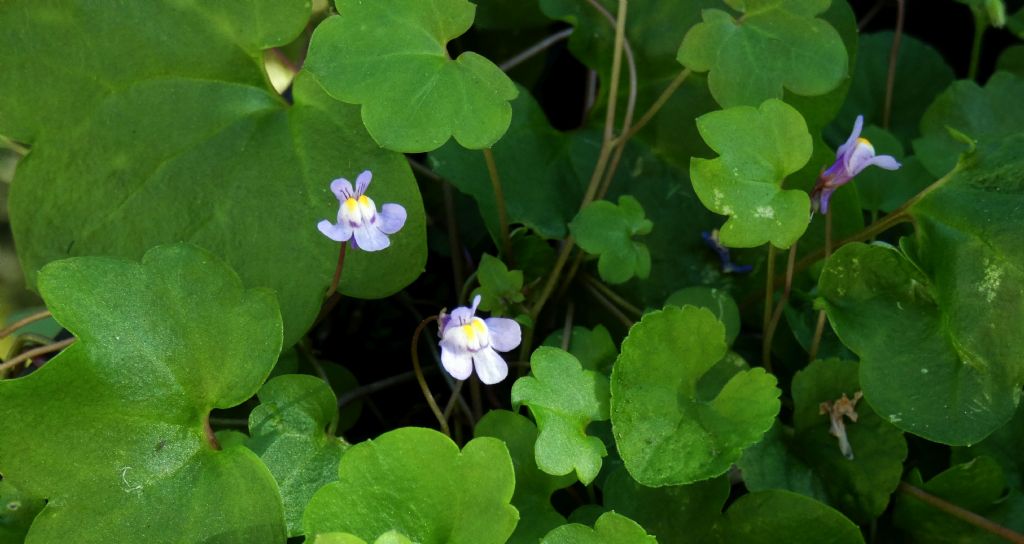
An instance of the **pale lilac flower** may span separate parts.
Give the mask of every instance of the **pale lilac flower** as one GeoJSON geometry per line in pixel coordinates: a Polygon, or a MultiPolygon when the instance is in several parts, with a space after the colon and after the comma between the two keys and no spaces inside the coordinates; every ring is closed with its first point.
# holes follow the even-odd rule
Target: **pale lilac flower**
{"type": "Polygon", "coordinates": [[[388,236],[397,232],[403,227],[407,217],[406,209],[399,204],[387,203],[383,205],[379,214],[373,200],[364,195],[372,179],[372,173],[367,169],[357,177],[355,190],[347,179],[341,178],[332,181],[330,187],[340,204],[336,224],[324,219],[318,225],[318,229],[330,239],[339,242],[352,241],[352,247],[366,251],[377,251],[388,247],[390,243],[388,236]]]}
{"type": "Polygon", "coordinates": [[[439,317],[440,327],[439,331],[442,363],[447,372],[460,381],[470,377],[474,366],[481,381],[486,384],[494,384],[503,380],[508,374],[508,367],[505,361],[497,352],[505,352],[515,349],[521,343],[521,332],[520,325],[512,319],[495,317],[483,319],[474,315],[482,298],[478,294],[473,301],[472,307],[458,307],[449,314],[442,311],[439,317]]]}
{"type": "Polygon", "coordinates": [[[873,165],[888,170],[895,170],[901,167],[894,157],[887,155],[876,155],[874,148],[868,140],[860,136],[863,125],[863,116],[859,115],[856,119],[853,131],[847,141],[837,149],[835,163],[821,174],[811,196],[813,210],[828,213],[829,199],[835,190],[848,182],[866,168],[873,165]]]}

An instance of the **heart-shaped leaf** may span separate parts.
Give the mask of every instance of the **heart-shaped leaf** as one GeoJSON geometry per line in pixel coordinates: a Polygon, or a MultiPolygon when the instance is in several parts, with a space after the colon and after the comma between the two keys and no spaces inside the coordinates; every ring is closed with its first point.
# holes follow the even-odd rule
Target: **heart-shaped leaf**
{"type": "Polygon", "coordinates": [[[491,147],[508,129],[511,118],[509,101],[517,97],[516,86],[497,66],[474,52],[465,52],[452,61],[446,49],[447,42],[466,32],[473,23],[475,6],[466,0],[395,0],[387,3],[369,0],[337,0],[336,5],[339,15],[323,21],[314,32],[306,65],[332,96],[344,102],[361,105],[362,119],[371,136],[383,147],[400,152],[422,152],[434,150],[453,137],[464,147],[475,149],[491,147]]]}
{"type": "Polygon", "coordinates": [[[839,512],[816,500],[789,491],[761,491],[745,495],[732,504],[719,522],[716,531],[719,542],[739,542],[754,544],[776,544],[780,542],[814,542],[834,544],[864,544],[864,539],[858,527],[839,512]]]}
{"type": "Polygon", "coordinates": [[[572,524],[564,525],[553,530],[541,540],[541,544],[658,544],[656,538],[647,534],[643,528],[635,522],[624,516],[611,512],[607,512],[599,517],[595,523],[593,529],[579,524],[572,524]]]}
{"type": "Polygon", "coordinates": [[[30,529],[31,542],[66,542],[69,534],[79,543],[143,542],[275,542],[285,540],[283,509],[273,476],[252,452],[238,445],[220,450],[210,441],[207,419],[211,409],[235,407],[253,395],[273,367],[281,347],[282,321],[272,292],[244,289],[237,275],[210,254],[187,245],[157,247],[146,254],[141,264],[101,257],[73,258],[48,265],[39,275],[39,288],[56,320],[78,337],[78,341],[37,371],[24,378],[0,382],[0,399],[18,418],[0,419],[0,472],[26,492],[49,501],[30,529]],[[46,399],[46,410],[39,410],[40,399],[46,399]]]}
{"type": "Polygon", "coordinates": [[[726,353],[723,325],[706,309],[688,306],[671,307],[647,314],[632,329],[622,345],[622,351],[613,368],[611,384],[611,417],[617,448],[630,474],[641,484],[649,486],[678,485],[715,477],[727,471],[746,447],[757,442],[771,426],[780,406],[775,378],[760,368],[737,372],[713,395],[701,395],[697,383],[726,353]]]}
{"type": "Polygon", "coordinates": [[[710,160],[695,158],[691,160],[690,173],[694,189],[704,206],[716,213],[731,217],[721,228],[720,239],[728,247],[756,247],[768,242],[780,248],[787,248],[803,234],[809,222],[811,201],[804,191],[781,189],[785,177],[800,170],[812,156],[812,140],[801,114],[780,100],[771,99],[756,107],[740,106],[710,113],[697,118],[697,123],[701,136],[720,157],[710,160]]]}

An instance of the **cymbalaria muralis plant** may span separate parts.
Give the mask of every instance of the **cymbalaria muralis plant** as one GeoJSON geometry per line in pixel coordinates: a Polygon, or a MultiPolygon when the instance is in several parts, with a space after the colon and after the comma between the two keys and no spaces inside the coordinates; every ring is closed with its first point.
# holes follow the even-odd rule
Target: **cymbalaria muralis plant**
{"type": "Polygon", "coordinates": [[[148,542],[442,544],[1024,542],[1024,406],[1024,214],[1024,0],[250,0],[243,2],[0,1],[0,227],[0,340],[0,544],[148,542]]]}

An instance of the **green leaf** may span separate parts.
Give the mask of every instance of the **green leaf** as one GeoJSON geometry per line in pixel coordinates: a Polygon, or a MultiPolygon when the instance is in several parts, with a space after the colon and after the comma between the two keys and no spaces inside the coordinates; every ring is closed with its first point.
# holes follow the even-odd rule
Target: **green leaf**
{"type": "Polygon", "coordinates": [[[758,442],[771,425],[780,408],[775,378],[760,368],[738,372],[714,396],[707,399],[698,394],[698,382],[725,355],[724,326],[706,309],[687,306],[682,308],[672,307],[646,314],[630,331],[622,346],[622,351],[613,368],[611,384],[611,418],[617,447],[629,473],[641,484],[649,486],[678,485],[715,477],[727,471],[746,447],[758,442]]]}
{"type": "MultiPolygon", "coordinates": [[[[1008,496],[1005,492],[1006,479],[1000,467],[992,458],[981,456],[967,463],[952,466],[925,483],[921,483],[921,476],[916,470],[910,475],[909,482],[925,491],[942,499],[1013,530],[1019,531],[1024,530],[1024,499],[1018,490],[1011,491],[1008,496]]],[[[893,523],[919,542],[951,543],[956,542],[998,543],[1004,540],[942,511],[908,494],[901,493],[895,502],[893,523]]]]}
{"type": "Polygon", "coordinates": [[[647,534],[643,527],[626,517],[612,512],[607,512],[598,518],[592,529],[583,525],[575,524],[564,525],[553,530],[541,540],[541,544],[658,544],[656,538],[647,534]]]}
{"type": "Polygon", "coordinates": [[[472,292],[472,296],[482,295],[480,309],[491,313],[496,316],[509,315],[513,312],[509,309],[512,304],[521,303],[525,298],[522,292],[523,284],[523,272],[519,270],[510,271],[501,260],[488,254],[484,254],[478,267],[477,274],[477,280],[480,286],[472,292]]]}
{"type": "MultiPolygon", "coordinates": [[[[569,353],[578,359],[584,369],[597,371],[606,374],[610,372],[613,363],[618,354],[618,350],[616,344],[607,328],[599,324],[591,330],[581,326],[574,326],[571,331],[568,347],[569,353]]],[[[543,346],[560,347],[563,341],[563,330],[556,330],[544,340],[543,346]]]]}
{"type": "Polygon", "coordinates": [[[724,515],[716,529],[719,543],[741,542],[745,544],[776,544],[780,542],[811,542],[825,544],[863,544],[864,540],[858,527],[834,509],[805,496],[786,491],[761,491],[745,495],[735,502],[724,515]]]}
{"type": "Polygon", "coordinates": [[[29,496],[22,492],[6,479],[0,479],[0,544],[18,544],[24,542],[25,536],[37,514],[45,507],[45,500],[29,496]]]}
{"type": "MultiPolygon", "coordinates": [[[[1002,71],[1010,72],[1019,77],[1024,77],[1024,45],[1017,44],[1006,48],[1000,55],[997,61],[996,69],[1002,71]]],[[[1022,19],[1022,26],[1024,26],[1024,16],[1022,19]]],[[[1024,14],[1024,9],[1020,12],[1024,14]]]]}
{"type": "Polygon", "coordinates": [[[743,14],[737,19],[722,10],[707,9],[702,12],[703,21],[688,31],[678,51],[678,62],[697,72],[709,72],[708,84],[713,96],[725,108],[742,105],[756,106],[768,98],[782,99],[784,88],[803,96],[822,95],[838,87],[847,74],[848,60],[841,36],[829,23],[815,16],[828,9],[831,0],[726,0],[729,5],[743,14]]]}
{"type": "Polygon", "coordinates": [[[490,436],[504,441],[509,450],[515,470],[515,491],[511,501],[520,514],[520,520],[509,540],[511,544],[533,544],[554,528],[565,523],[565,519],[551,504],[551,495],[557,490],[567,487],[576,481],[571,475],[551,476],[541,471],[536,464],[534,449],[538,434],[536,426],[526,417],[503,410],[491,410],[476,424],[474,436],[490,436]]]}
{"type": "Polygon", "coordinates": [[[105,101],[79,130],[41,139],[19,169],[10,197],[11,222],[29,284],[35,284],[35,271],[45,263],[71,255],[98,254],[138,258],[153,244],[186,240],[208,249],[235,267],[247,286],[269,286],[277,291],[285,324],[285,343],[290,346],[308,329],[317,315],[336,263],[339,245],[323,236],[315,226],[320,219],[336,217],[338,202],[328,189],[332,178],[352,178],[362,170],[371,169],[375,178],[367,194],[378,203],[398,202],[409,212],[405,227],[391,238],[392,246],[378,253],[350,250],[339,290],[345,295],[362,298],[386,297],[418,277],[426,258],[424,215],[418,189],[404,156],[379,149],[361,127],[356,109],[331,101],[313,81],[301,74],[294,86],[295,105],[288,108],[263,90],[232,84],[174,78],[139,84],[105,101]]]}
{"type": "Polygon", "coordinates": [[[702,137],[720,157],[711,160],[696,158],[691,159],[690,173],[694,188],[703,205],[717,214],[730,216],[722,227],[720,237],[723,244],[730,247],[756,247],[768,242],[780,248],[787,248],[803,234],[809,222],[811,201],[804,191],[781,189],[785,177],[800,170],[812,155],[812,141],[802,116],[794,109],[781,101],[772,99],[765,102],[758,107],[740,106],[703,115],[696,120],[702,137]]]}
{"type": "Polygon", "coordinates": [[[739,309],[736,303],[727,291],[711,287],[695,286],[679,290],[670,295],[665,302],[664,306],[683,306],[688,305],[709,309],[717,319],[723,323],[726,333],[726,345],[731,346],[740,332],[740,320],[739,309]]]}
{"type": "Polygon", "coordinates": [[[836,436],[830,433],[830,415],[821,413],[821,403],[834,403],[844,395],[851,400],[860,391],[857,364],[835,360],[818,360],[796,374],[792,386],[795,436],[789,437],[777,426],[773,444],[763,444],[746,451],[740,463],[748,489],[755,491],[767,489],[786,489],[816,498],[837,508],[856,522],[867,523],[876,518],[886,509],[890,496],[900,482],[907,448],[902,432],[878,416],[865,401],[855,404],[857,420],[843,419],[845,433],[851,448],[852,460],[843,456],[836,436]]]}
{"type": "Polygon", "coordinates": [[[464,147],[478,149],[491,147],[508,129],[511,118],[510,101],[518,95],[515,85],[497,66],[474,52],[465,52],[452,61],[446,49],[447,42],[468,31],[473,22],[476,6],[466,0],[401,0],[385,3],[362,0],[337,0],[336,5],[339,14],[320,23],[312,36],[306,65],[332,96],[346,103],[361,105],[361,117],[371,136],[384,148],[404,152],[422,152],[435,150],[452,137],[464,147]]]}
{"type": "MultiPolygon", "coordinates": [[[[312,540],[312,544],[367,544],[367,541],[360,538],[349,533],[333,532],[319,534],[312,540]]],[[[375,539],[373,544],[415,544],[409,538],[396,531],[390,531],[375,539]]]]}
{"type": "Polygon", "coordinates": [[[723,477],[717,478],[684,486],[669,486],[654,488],[642,486],[630,477],[626,470],[618,468],[609,475],[602,488],[605,507],[636,521],[657,538],[661,544],[682,544],[705,541],[707,534],[718,517],[729,494],[728,478],[723,477]]]}
{"type": "Polygon", "coordinates": [[[953,168],[957,161],[957,157],[969,147],[949,133],[950,128],[976,140],[979,146],[999,142],[1010,135],[1021,132],[1024,125],[1024,108],[1018,98],[1024,94],[1024,78],[1006,72],[996,72],[982,88],[972,81],[961,80],[954,83],[931,104],[920,121],[920,131],[922,136],[913,142],[915,153],[928,171],[936,177],[942,176],[953,168]]]}
{"type": "Polygon", "coordinates": [[[162,79],[172,75],[186,79],[231,82],[268,88],[260,50],[287,44],[300,34],[310,16],[309,0],[256,0],[235,5],[213,2],[158,0],[121,5],[58,0],[42,5],[31,0],[6,1],[0,16],[0,28],[17,29],[0,35],[0,49],[8,60],[4,69],[18,77],[5,77],[0,84],[0,95],[6,98],[0,106],[0,133],[24,142],[35,142],[43,133],[64,133],[90,114],[104,99],[142,81],[162,79]],[[189,39],[167,39],[186,35],[189,39]]]}
{"type": "Polygon", "coordinates": [[[347,532],[367,540],[395,529],[422,544],[503,544],[512,533],[519,516],[509,502],[513,495],[514,481],[513,466],[507,449],[500,440],[484,437],[471,440],[460,453],[457,445],[441,433],[428,429],[408,427],[388,432],[375,439],[354,445],[343,455],[339,468],[339,481],[327,485],[315,494],[306,509],[303,522],[307,539],[322,533],[347,532]]]}
{"type": "Polygon", "coordinates": [[[302,514],[306,505],[317,490],[336,479],[338,462],[348,445],[345,441],[333,435],[338,420],[337,399],[327,384],[320,379],[307,375],[293,374],[279,377],[267,382],[259,391],[260,405],[253,410],[249,417],[250,440],[245,444],[258,455],[278,482],[285,508],[285,515],[289,536],[302,535],[302,514]]]}
{"type": "MultiPolygon", "coordinates": [[[[954,74],[939,52],[930,45],[910,35],[902,34],[895,67],[889,125],[889,130],[904,145],[909,145],[912,139],[918,135],[918,125],[928,105],[954,81],[954,74]]],[[[889,59],[893,42],[893,33],[888,31],[861,35],[858,53],[852,81],[846,102],[833,122],[830,141],[844,142],[858,114],[864,115],[866,123],[880,125],[884,122],[885,101],[889,70],[889,59]]],[[[880,153],[885,153],[874,139],[870,138],[880,153]]],[[[857,177],[858,184],[863,175],[857,177]]]]}
{"type": "Polygon", "coordinates": [[[589,204],[579,212],[569,225],[570,230],[580,248],[593,255],[599,255],[598,272],[604,281],[614,284],[623,283],[635,276],[641,279],[648,277],[651,267],[651,257],[646,245],[633,239],[634,236],[642,236],[650,233],[654,224],[645,218],[643,207],[634,197],[627,195],[619,196],[618,206],[607,201],[596,201],[589,204]]]}
{"type": "Polygon", "coordinates": [[[531,356],[531,376],[519,378],[513,386],[511,394],[513,406],[527,405],[536,420],[540,432],[537,439],[535,453],[537,466],[547,474],[564,475],[575,471],[578,479],[585,484],[592,482],[600,470],[603,458],[607,453],[604,443],[598,438],[587,434],[586,429],[589,422],[607,420],[609,416],[609,393],[607,377],[594,371],[585,370],[574,356],[555,348],[541,346],[531,356]]]}
{"type": "Polygon", "coordinates": [[[281,347],[282,321],[272,292],[244,289],[237,275],[211,254],[186,245],[161,246],[146,253],[142,264],[98,257],[68,259],[49,265],[39,275],[39,288],[56,320],[76,335],[79,340],[39,370],[21,379],[0,381],[0,397],[18,419],[0,419],[0,472],[26,493],[49,500],[30,529],[30,542],[65,542],[70,534],[80,543],[137,542],[276,542],[285,539],[283,509],[273,476],[253,453],[239,445],[217,451],[203,435],[210,410],[234,407],[252,396],[272,369],[281,347]],[[47,410],[38,410],[40,398],[47,399],[47,410]]]}
{"type": "MultiPolygon", "coordinates": [[[[588,180],[576,174],[567,156],[572,138],[552,128],[540,106],[527,90],[521,88],[519,95],[512,103],[512,121],[507,133],[493,148],[495,163],[501,179],[505,206],[509,222],[523,224],[545,238],[562,238],[566,233],[566,225],[578,210],[588,180]]],[[[482,153],[465,149],[452,141],[429,155],[432,166],[437,173],[450,181],[461,191],[470,195],[476,200],[489,232],[496,241],[499,231],[498,214],[494,191],[482,153]]]]}
{"type": "Polygon", "coordinates": [[[1016,414],[1011,421],[997,430],[984,440],[970,447],[961,447],[953,448],[952,461],[956,463],[964,463],[972,459],[983,456],[989,457],[998,462],[1007,478],[1008,485],[1024,492],[1024,461],[1019,454],[1024,448],[1024,407],[1018,407],[1016,414]]]}

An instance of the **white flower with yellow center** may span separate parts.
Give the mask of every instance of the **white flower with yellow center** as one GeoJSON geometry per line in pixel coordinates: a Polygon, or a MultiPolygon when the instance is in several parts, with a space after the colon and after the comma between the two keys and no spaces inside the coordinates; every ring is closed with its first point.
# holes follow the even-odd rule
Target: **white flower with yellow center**
{"type": "Polygon", "coordinates": [[[361,173],[357,178],[355,190],[347,179],[341,178],[334,180],[330,187],[340,204],[336,224],[324,219],[318,225],[318,229],[329,238],[338,242],[345,242],[351,239],[353,247],[367,251],[378,251],[391,245],[388,236],[395,233],[404,225],[407,215],[406,210],[400,204],[388,203],[383,205],[379,214],[374,201],[364,194],[372,179],[372,173],[368,170],[361,173]]]}
{"type": "Polygon", "coordinates": [[[475,312],[481,300],[480,294],[473,299],[472,307],[458,307],[449,314],[442,312],[439,318],[441,339],[440,343],[442,363],[447,372],[457,379],[462,380],[469,378],[474,368],[481,381],[486,384],[494,384],[503,380],[508,374],[508,365],[498,352],[506,352],[518,347],[521,341],[521,330],[519,324],[512,319],[495,317],[484,319],[475,316],[475,312]]]}

